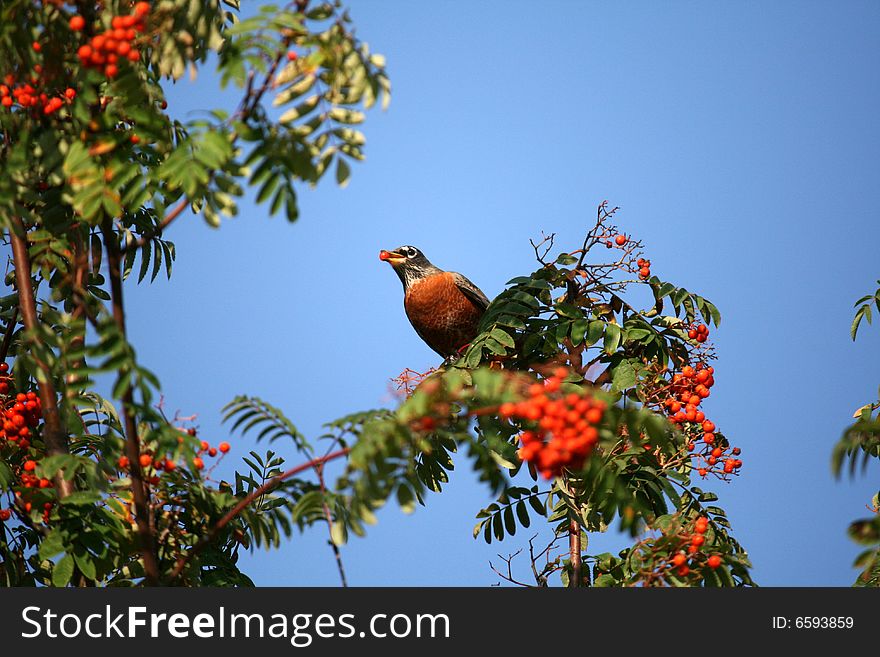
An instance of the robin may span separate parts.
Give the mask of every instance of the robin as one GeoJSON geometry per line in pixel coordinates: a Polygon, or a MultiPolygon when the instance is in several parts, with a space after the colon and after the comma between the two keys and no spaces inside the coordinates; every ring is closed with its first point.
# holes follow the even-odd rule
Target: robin
{"type": "Polygon", "coordinates": [[[452,360],[477,335],[479,322],[490,302],[486,296],[475,284],[459,273],[445,271],[433,265],[420,250],[406,244],[392,251],[381,250],[378,258],[389,263],[400,278],[404,288],[404,305],[405,311],[414,329],[427,345],[447,360],[452,360]]]}

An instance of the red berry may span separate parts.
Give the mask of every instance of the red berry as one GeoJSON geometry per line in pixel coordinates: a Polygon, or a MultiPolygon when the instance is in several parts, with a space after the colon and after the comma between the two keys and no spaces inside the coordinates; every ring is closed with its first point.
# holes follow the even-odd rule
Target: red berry
{"type": "Polygon", "coordinates": [[[41,44],[39,42],[35,41],[32,45],[33,50],[37,52],[40,52],[42,48],[41,44]]]}
{"type": "Polygon", "coordinates": [[[147,2],[137,2],[134,7],[133,12],[136,17],[141,18],[145,17],[149,13],[150,9],[150,4],[147,2]]]}
{"type": "Polygon", "coordinates": [[[230,444],[226,442],[221,442],[218,446],[219,451],[224,454],[230,451],[230,444]]]}
{"type": "Polygon", "coordinates": [[[70,100],[74,99],[76,97],[76,93],[75,89],[71,88],[67,88],[64,93],[65,97],[70,100]]]}
{"type": "Polygon", "coordinates": [[[37,465],[35,461],[33,460],[26,460],[23,467],[25,471],[30,472],[34,471],[35,470],[37,465]]]}
{"type": "Polygon", "coordinates": [[[74,31],[80,31],[84,28],[86,23],[84,18],[80,15],[76,15],[70,18],[69,25],[70,29],[74,31]]]}
{"type": "Polygon", "coordinates": [[[131,135],[130,140],[131,144],[138,144],[140,141],[140,137],[137,135],[131,135]]]}
{"type": "Polygon", "coordinates": [[[292,50],[288,51],[286,56],[289,61],[293,61],[297,59],[298,55],[296,51],[292,50]]]}
{"type": "Polygon", "coordinates": [[[0,521],[6,521],[10,519],[11,515],[11,513],[9,509],[0,509],[0,521]]]}
{"type": "Polygon", "coordinates": [[[193,466],[198,470],[200,470],[204,468],[204,461],[199,457],[195,457],[192,462],[193,466]]]}
{"type": "MultiPolygon", "coordinates": [[[[211,457],[216,457],[217,453],[217,449],[213,447],[211,447],[208,451],[208,455],[211,457]]],[[[427,419],[431,419],[429,418],[424,418],[427,419]]]]}
{"type": "Polygon", "coordinates": [[[148,454],[141,454],[139,458],[140,465],[145,468],[150,466],[152,462],[152,457],[148,454]]]}
{"type": "Polygon", "coordinates": [[[707,563],[709,567],[713,569],[717,568],[721,565],[722,561],[721,557],[717,555],[713,555],[708,558],[707,563]]]}
{"type": "Polygon", "coordinates": [[[615,243],[619,246],[622,246],[626,244],[628,240],[626,236],[621,234],[622,235],[617,235],[615,239],[615,243]]]}
{"type": "Polygon", "coordinates": [[[118,68],[116,64],[108,64],[105,68],[105,75],[109,78],[115,78],[118,73],[118,68]]]}

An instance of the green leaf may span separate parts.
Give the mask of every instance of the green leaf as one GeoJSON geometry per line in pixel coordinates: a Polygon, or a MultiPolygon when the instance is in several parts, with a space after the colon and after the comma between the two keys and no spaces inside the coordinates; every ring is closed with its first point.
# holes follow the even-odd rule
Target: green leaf
{"type": "Polygon", "coordinates": [[[56,528],[51,531],[43,540],[40,545],[38,553],[40,560],[46,560],[65,551],[64,536],[60,530],[56,528]]]}
{"type": "Polygon", "coordinates": [[[336,521],[331,525],[330,534],[333,544],[337,546],[343,546],[347,541],[348,532],[345,523],[341,521],[336,521]]]}
{"type": "Polygon", "coordinates": [[[603,349],[608,354],[613,354],[619,347],[622,335],[620,327],[615,324],[606,324],[603,349]]]}
{"type": "Polygon", "coordinates": [[[91,557],[87,551],[83,550],[81,552],[75,551],[73,556],[75,562],[79,569],[85,577],[91,580],[95,580],[96,576],[96,567],[91,557]]]}
{"type": "Polygon", "coordinates": [[[590,320],[584,341],[589,346],[590,346],[598,342],[602,337],[603,333],[605,330],[606,323],[600,320],[590,320]]]}
{"type": "Polygon", "coordinates": [[[619,363],[613,370],[612,375],[612,386],[614,390],[622,391],[635,385],[637,381],[637,376],[636,371],[630,361],[624,360],[619,363]]]}
{"type": "Polygon", "coordinates": [[[336,161],[336,181],[340,187],[345,187],[348,183],[350,177],[351,171],[349,164],[346,162],[345,158],[341,156],[337,156],[336,161]]]}
{"type": "Polygon", "coordinates": [[[515,344],[514,339],[506,332],[499,328],[495,328],[490,332],[489,336],[505,347],[514,348],[515,344]]]}
{"type": "Polygon", "coordinates": [[[58,587],[63,587],[68,584],[72,576],[74,568],[74,561],[70,554],[66,554],[63,558],[56,563],[52,571],[52,576],[51,578],[53,586],[58,587]]]}
{"type": "Polygon", "coordinates": [[[0,489],[4,490],[8,489],[9,485],[13,480],[13,474],[10,468],[6,464],[6,463],[0,460],[0,489]]]}

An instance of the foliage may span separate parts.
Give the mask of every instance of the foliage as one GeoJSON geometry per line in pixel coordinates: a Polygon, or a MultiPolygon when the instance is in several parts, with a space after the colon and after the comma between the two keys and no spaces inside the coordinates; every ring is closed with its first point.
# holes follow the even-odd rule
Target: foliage
{"type": "MultiPolygon", "coordinates": [[[[534,246],[541,267],[527,276],[515,277],[485,311],[480,333],[454,363],[424,377],[407,370],[395,380],[408,395],[398,409],[351,416],[334,425],[351,449],[345,471],[334,486],[350,513],[346,520],[358,534],[361,522],[372,522],[375,510],[394,498],[406,512],[446,486],[457,459],[465,458],[498,499],[479,512],[473,536],[498,542],[539,520],[549,523],[555,537],[569,538],[569,556],[550,560],[540,572],[532,563],[537,585],[545,585],[554,571],[571,585],[751,585],[747,553],[731,534],[729,522],[716,494],[695,485],[695,479],[729,480],[741,469],[740,453],[699,409],[714,383],[713,351],[707,329],[721,320],[716,307],[700,296],[650,275],[650,263],[640,256],[641,243],[619,233],[604,203],[582,247],[548,260],[552,237],[534,246]],[[655,531],[657,539],[642,538],[616,556],[587,554],[585,536],[616,525],[636,538],[655,531]],[[642,311],[626,299],[630,287],[648,288],[651,304],[642,311]],[[704,527],[693,544],[682,539],[697,522],[704,527]],[[609,263],[590,263],[595,249],[612,255],[609,263]],[[674,314],[663,314],[668,303],[674,314]]],[[[238,422],[257,416],[240,411],[238,422]]]]}
{"type": "Polygon", "coordinates": [[[730,481],[742,467],[739,451],[702,411],[715,380],[710,329],[721,321],[717,308],[702,296],[655,276],[637,241],[612,224],[616,210],[603,203],[581,247],[552,256],[553,236],[533,245],[539,267],[512,280],[486,311],[479,332],[456,361],[428,375],[400,377],[408,397],[396,408],[354,413],[328,424],[321,453],[277,407],[250,395],[237,396],[224,410],[232,431],[270,441],[289,440],[305,460],[289,468],[273,450],[251,452],[232,482],[215,480],[214,471],[230,445],[202,442],[191,419],[164,415],[159,378],[139,361],[126,333],[123,279],[171,277],[177,249],[163,234],[180,215],[192,211],[214,226],[237,213],[237,200],[248,186],[270,212],[298,218],[297,189],[317,184],[331,168],[339,186],[348,182],[352,161],[363,159],[364,136],[357,128],[374,104],[387,105],[390,88],[382,60],[357,39],[341,3],[292,2],[242,17],[237,0],[76,3],[12,0],[0,6],[0,132],[0,225],[12,251],[9,293],[0,299],[5,335],[0,350],[2,408],[0,458],[0,581],[12,585],[251,585],[238,566],[239,550],[278,545],[283,537],[317,524],[325,526],[345,583],[339,547],[376,521],[375,511],[392,499],[406,512],[443,490],[458,459],[467,461],[498,500],[477,513],[476,537],[498,542],[541,519],[569,549],[535,573],[536,585],[546,585],[554,572],[568,585],[751,585],[748,558],[704,480],[730,481]],[[167,112],[166,85],[209,64],[216,65],[220,81],[242,92],[237,107],[182,124],[167,112]],[[617,526],[636,540],[617,556],[588,554],[587,536],[617,526]],[[99,395],[97,381],[110,378],[112,400],[99,395]],[[324,467],[335,460],[342,472],[329,482],[324,467]]]}
{"type": "Polygon", "coordinates": [[[201,441],[191,420],[164,416],[159,379],[139,361],[126,333],[122,279],[155,280],[162,271],[170,279],[177,251],[163,232],[177,217],[193,211],[214,226],[237,213],[237,200],[249,186],[272,213],[283,211],[290,221],[298,217],[297,188],[316,185],[330,169],[344,186],[354,161],[363,159],[365,138],[358,128],[373,104],[387,105],[390,87],[382,59],[355,36],[350,18],[340,3],[303,0],[262,7],[252,15],[241,15],[238,0],[181,0],[80,2],[11,0],[0,5],[0,227],[13,252],[0,309],[5,334],[0,352],[3,369],[0,382],[3,422],[0,443],[0,582],[7,585],[132,584],[251,585],[236,564],[241,547],[279,544],[280,537],[324,519],[323,508],[342,513],[312,480],[290,476],[279,486],[284,463],[274,452],[250,453],[233,484],[214,480],[215,459],[223,458],[230,446],[201,441]],[[215,66],[221,83],[241,91],[236,111],[215,110],[185,124],[170,115],[164,89],[185,74],[194,75],[205,66],[215,66]],[[272,486],[230,518],[229,511],[269,481],[272,486]],[[113,400],[100,396],[97,382],[110,378],[113,400]],[[318,494],[322,514],[312,512],[318,494]]]}
{"type": "MultiPolygon", "coordinates": [[[[880,417],[877,412],[880,407],[880,390],[878,390],[878,401],[866,404],[857,409],[853,416],[857,420],[845,429],[841,438],[835,446],[832,455],[832,466],[835,476],[839,477],[846,464],[851,477],[859,467],[863,471],[872,458],[876,459],[880,458],[880,417]]],[[[850,526],[848,530],[849,535],[856,543],[867,547],[857,556],[854,565],[862,571],[853,585],[880,587],[880,491],[872,497],[868,507],[873,513],[872,517],[855,521],[850,526]]],[[[866,319],[870,324],[872,320],[872,302],[880,311],[880,288],[872,295],[866,295],[855,302],[856,312],[851,327],[851,338],[855,340],[862,319],[866,319]]]]}

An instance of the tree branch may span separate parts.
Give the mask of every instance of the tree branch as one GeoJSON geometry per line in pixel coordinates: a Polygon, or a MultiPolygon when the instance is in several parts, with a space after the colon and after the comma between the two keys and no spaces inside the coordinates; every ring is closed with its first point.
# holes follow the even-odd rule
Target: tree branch
{"type": "MultiPolygon", "coordinates": [[[[126,455],[129,460],[131,487],[136,514],[136,524],[144,566],[145,578],[148,585],[157,585],[159,581],[159,567],[152,520],[148,503],[149,497],[149,487],[143,476],[140,465],[140,443],[135,419],[132,414],[133,398],[131,389],[129,386],[121,399],[126,438],[126,455]]],[[[111,290],[113,316],[121,333],[125,338],[125,322],[121,270],[121,256],[116,234],[113,228],[111,220],[107,218],[102,227],[108,258],[108,266],[111,290]]]]}
{"type": "Polygon", "coordinates": [[[166,228],[191,204],[188,198],[183,198],[163,219],[163,220],[152,229],[145,232],[135,241],[126,245],[119,249],[119,253],[123,255],[130,250],[135,250],[143,247],[151,240],[161,235],[166,228]]]}
{"type": "Polygon", "coordinates": [[[260,496],[272,490],[285,480],[291,477],[346,455],[350,452],[350,448],[342,448],[324,456],[310,460],[274,477],[249,493],[243,498],[214,525],[187,553],[179,558],[168,579],[172,581],[179,577],[189,562],[200,552],[212,543],[222,529],[260,496]]]}
{"type": "MultiPolygon", "coordinates": [[[[29,334],[29,341],[36,346],[38,341],[37,332],[39,322],[31,276],[31,267],[26,236],[26,230],[20,217],[12,217],[13,228],[10,233],[15,269],[15,275],[19,298],[19,307],[25,327],[29,334]]],[[[67,436],[62,427],[56,391],[48,367],[43,365],[45,376],[43,381],[37,381],[44,422],[42,435],[48,455],[69,454],[67,436]]],[[[65,479],[59,474],[55,479],[59,498],[63,498],[73,492],[73,483],[65,479]]]]}

